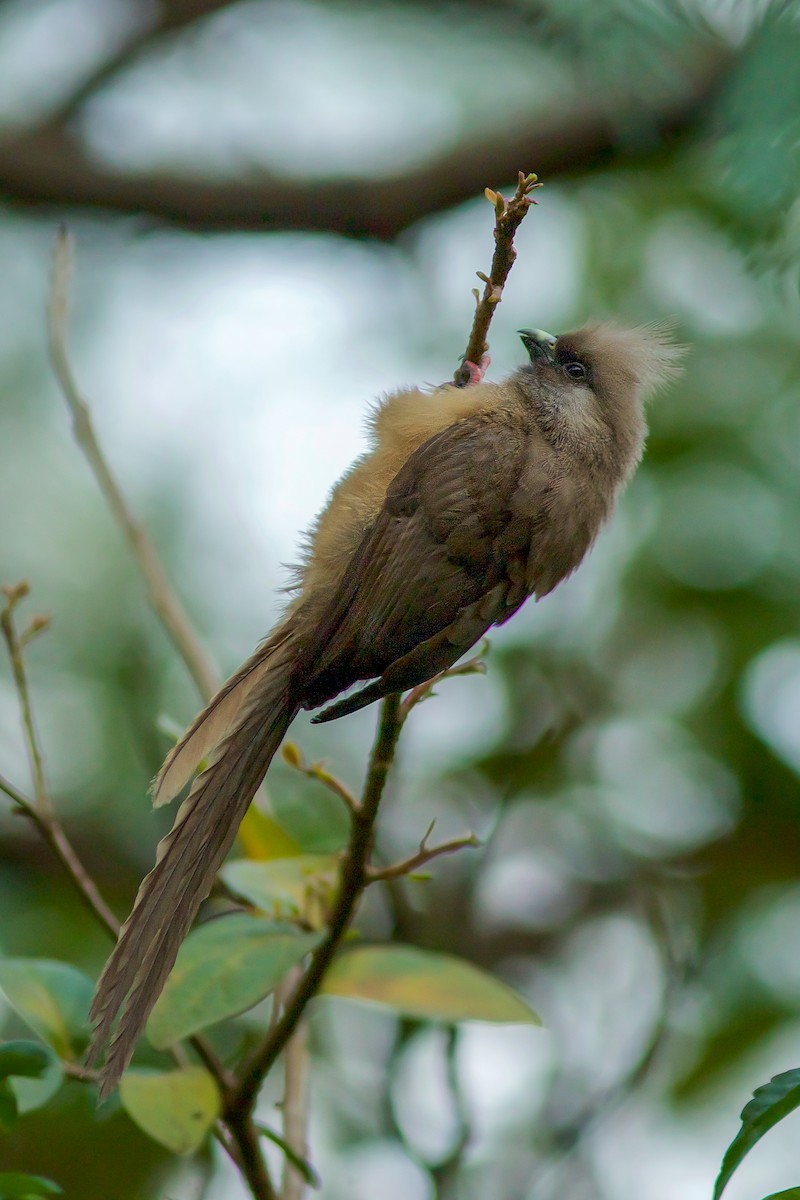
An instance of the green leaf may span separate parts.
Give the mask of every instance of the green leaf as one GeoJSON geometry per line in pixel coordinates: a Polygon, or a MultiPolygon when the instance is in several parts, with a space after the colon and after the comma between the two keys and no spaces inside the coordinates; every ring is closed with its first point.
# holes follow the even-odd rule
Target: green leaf
{"type": "Polygon", "coordinates": [[[15,1094],[7,1080],[0,1080],[0,1133],[10,1132],[18,1118],[18,1108],[15,1094]]]}
{"type": "Polygon", "coordinates": [[[794,1187],[777,1193],[773,1193],[763,1199],[765,1200],[800,1200],[800,1187],[794,1187]]]}
{"type": "Polygon", "coordinates": [[[0,1173],[0,1200],[36,1200],[40,1197],[62,1194],[62,1189],[54,1182],[46,1178],[14,1172],[16,1173],[0,1173]]]}
{"type": "Polygon", "coordinates": [[[50,1064],[50,1057],[46,1048],[40,1043],[20,1040],[0,1043],[0,1079],[6,1079],[11,1076],[23,1076],[31,1078],[38,1078],[45,1072],[50,1064]]]}
{"type": "Polygon", "coordinates": [[[44,1048],[49,1057],[48,1067],[39,1078],[16,1077],[10,1083],[15,1094],[20,1115],[39,1109],[47,1103],[60,1089],[64,1081],[64,1071],[58,1058],[49,1046],[44,1048]]]}
{"type": "Polygon", "coordinates": [[[3,1096],[6,1090],[10,1091],[20,1115],[43,1106],[60,1087],[63,1081],[63,1070],[53,1050],[39,1042],[27,1041],[0,1042],[0,1127],[3,1123],[3,1111],[4,1107],[3,1096]]]}
{"type": "Polygon", "coordinates": [[[49,960],[0,958],[0,985],[10,1004],[31,1029],[56,1050],[61,1059],[74,1060],[79,1057],[87,1039],[87,1017],[94,986],[89,978],[70,964],[49,960]]]}
{"type": "Polygon", "coordinates": [[[276,821],[293,839],[305,854],[335,854],[347,844],[350,827],[349,817],[344,805],[340,799],[319,785],[303,784],[299,786],[281,787],[271,794],[271,805],[276,821]]]}
{"type": "Polygon", "coordinates": [[[119,1092],[122,1105],[140,1129],[153,1139],[177,1154],[190,1154],[200,1146],[220,1112],[220,1096],[214,1079],[203,1068],[194,1066],[169,1072],[161,1072],[133,1069],[126,1072],[121,1079],[119,1092]]]}
{"type": "Polygon", "coordinates": [[[449,1022],[476,1020],[504,1023],[542,1024],[539,1017],[511,988],[469,963],[448,955],[434,953],[407,946],[391,945],[358,947],[341,955],[328,974],[321,990],[325,994],[377,1002],[407,1016],[449,1022]]]}
{"type": "Polygon", "coordinates": [[[768,1083],[759,1087],[754,1091],[753,1098],[745,1106],[741,1113],[742,1127],[726,1151],[714,1189],[713,1200],[718,1200],[734,1172],[747,1154],[766,1132],[800,1105],[800,1069],[793,1069],[774,1076],[768,1083]]]}
{"type": "Polygon", "coordinates": [[[321,934],[301,933],[295,927],[239,913],[210,921],[189,935],[181,948],[174,968],[148,1022],[147,1035],[154,1047],[165,1048],[201,1029],[249,1009],[270,993],[287,972],[319,943],[321,934]]]}
{"type": "Polygon", "coordinates": [[[225,882],[233,891],[276,919],[281,915],[302,913],[312,918],[319,898],[329,899],[338,875],[338,860],[332,855],[300,855],[258,862],[245,860],[235,860],[226,864],[221,873],[225,882]]]}

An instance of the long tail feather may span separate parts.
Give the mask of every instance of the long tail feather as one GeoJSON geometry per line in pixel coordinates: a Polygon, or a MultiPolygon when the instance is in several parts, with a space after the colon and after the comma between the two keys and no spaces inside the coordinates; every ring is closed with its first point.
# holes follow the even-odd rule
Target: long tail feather
{"type": "Polygon", "coordinates": [[[208,704],[197,716],[167,756],[152,786],[153,804],[159,806],[169,802],[179,793],[194,773],[200,762],[212,752],[234,725],[248,698],[271,664],[274,655],[284,646],[291,634],[291,624],[285,621],[256,651],[234,675],[230,677],[208,704]]]}
{"type": "Polygon", "coordinates": [[[172,831],[159,843],[156,865],[142,883],[132,911],[101,976],[89,1016],[95,1025],[88,1061],[96,1062],[105,1043],[111,1042],[101,1074],[101,1099],[112,1091],[126,1067],[177,956],[178,949],[233,842],[240,823],[297,709],[288,693],[293,659],[288,645],[270,662],[270,670],[251,691],[245,710],[180,808],[172,831]]]}

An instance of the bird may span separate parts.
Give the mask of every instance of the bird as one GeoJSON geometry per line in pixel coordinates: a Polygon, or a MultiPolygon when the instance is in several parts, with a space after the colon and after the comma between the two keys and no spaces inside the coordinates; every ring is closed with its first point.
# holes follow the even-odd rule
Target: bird
{"type": "Polygon", "coordinates": [[[543,598],[580,565],[641,458],[646,435],[645,401],[679,370],[683,351],[664,327],[595,322],[557,337],[539,329],[519,330],[528,360],[499,383],[483,380],[485,363],[470,367],[470,384],[399,389],[376,403],[369,420],[370,447],[339,480],[309,534],[293,597],[281,621],[200,713],[168,755],[152,787],[155,806],[178,797],[203,762],[169,832],[158,845],[155,867],[146,876],[98,983],[90,1014],[93,1029],[88,1061],[95,1064],[107,1048],[100,1074],[101,1099],[111,1093],[126,1068],[181,945],[289,726],[300,710],[319,710],[315,722],[340,718],[388,695],[415,687],[451,666],[491,628],[509,620],[529,597],[543,598]]]}

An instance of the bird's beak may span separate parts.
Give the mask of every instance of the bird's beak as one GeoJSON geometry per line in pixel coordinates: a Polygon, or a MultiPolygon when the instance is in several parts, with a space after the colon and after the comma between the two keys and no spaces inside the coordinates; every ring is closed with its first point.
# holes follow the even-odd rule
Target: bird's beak
{"type": "Polygon", "coordinates": [[[534,330],[519,330],[518,332],[524,345],[530,356],[531,362],[535,363],[539,359],[544,358],[551,362],[553,361],[553,350],[558,342],[556,337],[542,330],[536,329],[534,330]]]}

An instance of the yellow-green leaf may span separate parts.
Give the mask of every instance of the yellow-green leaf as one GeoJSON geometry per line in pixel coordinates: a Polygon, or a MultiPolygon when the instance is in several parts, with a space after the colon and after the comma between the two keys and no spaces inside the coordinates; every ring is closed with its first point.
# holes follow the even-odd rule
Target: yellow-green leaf
{"type": "Polygon", "coordinates": [[[338,861],[334,856],[305,854],[289,858],[276,858],[264,863],[245,860],[235,860],[226,864],[221,873],[226,884],[238,895],[249,901],[264,912],[276,917],[301,913],[313,925],[320,923],[316,919],[331,897],[338,873],[338,861]]]}
{"type": "Polygon", "coordinates": [[[237,836],[239,844],[248,859],[259,861],[293,856],[300,853],[300,846],[278,823],[275,819],[252,803],[240,827],[237,836]]]}
{"type": "Polygon", "coordinates": [[[407,946],[359,946],[340,955],[328,974],[321,990],[326,994],[379,1003],[407,1016],[447,1022],[474,1020],[502,1023],[542,1024],[539,1017],[519,995],[506,985],[470,963],[452,956],[430,952],[407,946]]]}
{"type": "Polygon", "coordinates": [[[87,1037],[87,1014],[94,988],[90,979],[70,964],[48,960],[0,958],[0,986],[10,1004],[31,1029],[56,1050],[61,1059],[74,1060],[80,1056],[87,1037]]]}
{"type": "Polygon", "coordinates": [[[177,1154],[189,1154],[200,1146],[220,1112],[220,1098],[216,1082],[203,1068],[194,1066],[167,1072],[161,1072],[133,1069],[126,1072],[121,1079],[119,1091],[122,1105],[140,1129],[153,1139],[177,1154]]]}
{"type": "Polygon", "coordinates": [[[187,937],[164,989],[149,1019],[146,1032],[151,1043],[158,1048],[165,1048],[203,1028],[249,1009],[270,993],[287,972],[319,943],[320,934],[300,932],[296,927],[238,913],[207,922],[187,937]]]}

